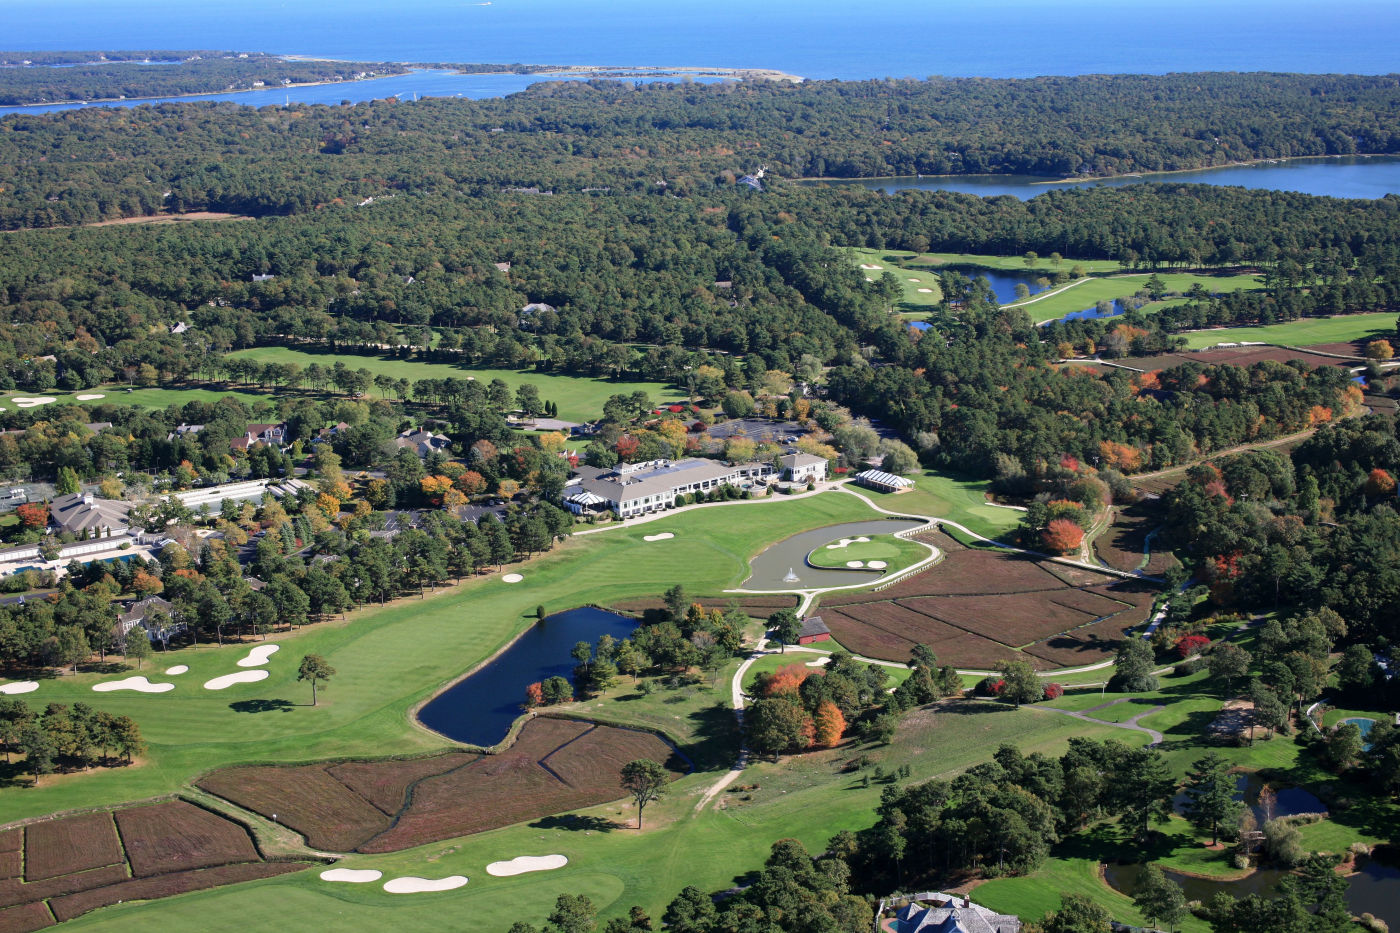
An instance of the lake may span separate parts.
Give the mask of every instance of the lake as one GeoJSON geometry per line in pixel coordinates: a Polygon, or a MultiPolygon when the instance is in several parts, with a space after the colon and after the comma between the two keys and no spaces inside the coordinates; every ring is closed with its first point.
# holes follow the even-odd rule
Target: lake
{"type": "Polygon", "coordinates": [[[906,190],[951,191],[987,197],[1011,195],[1024,201],[1051,190],[1097,187],[1119,187],[1146,183],[1207,184],[1293,192],[1352,199],[1377,199],[1391,193],[1400,194],[1400,156],[1307,158],[1170,173],[1134,175],[1074,182],[1050,180],[1041,176],[1015,175],[918,176],[810,181],[803,184],[859,185],[868,189],[890,192],[906,190]]]}
{"type": "Polygon", "coordinates": [[[627,637],[639,626],[637,620],[586,606],[556,614],[528,628],[513,644],[483,667],[428,702],[417,714],[421,724],[458,742],[485,747],[493,746],[505,738],[513,722],[522,715],[527,685],[555,676],[570,678],[575,664],[569,653],[578,641],[595,642],[605,632],[620,640],[627,637]]]}

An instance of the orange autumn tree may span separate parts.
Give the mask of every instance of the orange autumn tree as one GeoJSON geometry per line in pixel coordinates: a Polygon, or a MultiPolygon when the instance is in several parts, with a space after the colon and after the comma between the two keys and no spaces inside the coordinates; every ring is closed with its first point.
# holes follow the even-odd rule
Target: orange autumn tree
{"type": "Polygon", "coordinates": [[[1050,521],[1042,533],[1042,540],[1046,548],[1053,552],[1062,554],[1070,552],[1078,548],[1084,539],[1084,530],[1076,523],[1069,519],[1061,518],[1050,521]]]}
{"type": "Polygon", "coordinates": [[[812,670],[799,663],[793,663],[779,668],[771,674],[761,675],[756,684],[755,692],[762,696],[771,697],[788,692],[797,693],[803,681],[813,674],[812,670]]]}
{"type": "Polygon", "coordinates": [[[44,505],[39,503],[26,503],[17,507],[16,512],[23,526],[27,529],[43,528],[47,525],[49,514],[48,508],[44,505]]]}
{"type": "Polygon", "coordinates": [[[1365,491],[1368,496],[1378,497],[1394,495],[1397,487],[1397,482],[1389,472],[1381,468],[1376,468],[1369,471],[1365,484],[1365,491]]]}
{"type": "Polygon", "coordinates": [[[845,731],[846,723],[843,715],[838,707],[831,701],[827,700],[822,702],[818,707],[813,717],[815,745],[823,747],[832,747],[839,743],[845,731]]]}
{"type": "Polygon", "coordinates": [[[1143,455],[1142,451],[1132,446],[1111,441],[1104,441],[1099,444],[1100,454],[1106,466],[1127,473],[1133,472],[1141,468],[1143,460],[1143,455]]]}

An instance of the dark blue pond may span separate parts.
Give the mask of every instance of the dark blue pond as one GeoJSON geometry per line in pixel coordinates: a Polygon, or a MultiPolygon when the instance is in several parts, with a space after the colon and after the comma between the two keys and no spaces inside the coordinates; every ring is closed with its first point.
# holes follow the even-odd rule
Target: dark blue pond
{"type": "Polygon", "coordinates": [[[578,641],[594,642],[605,633],[619,639],[630,636],[639,623],[617,614],[585,607],[552,615],[527,630],[516,642],[485,666],[429,702],[418,714],[419,721],[429,728],[459,742],[486,747],[497,744],[505,738],[512,723],[521,715],[527,685],[555,676],[570,677],[575,663],[569,653],[578,641]]]}

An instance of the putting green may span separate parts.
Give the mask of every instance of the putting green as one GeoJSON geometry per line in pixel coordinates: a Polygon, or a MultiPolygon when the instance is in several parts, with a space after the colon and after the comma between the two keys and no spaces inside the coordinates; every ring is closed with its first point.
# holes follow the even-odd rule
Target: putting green
{"type": "Polygon", "coordinates": [[[861,566],[853,569],[878,569],[897,570],[910,565],[929,553],[926,549],[912,542],[890,535],[879,535],[864,541],[843,538],[836,542],[814,549],[807,557],[808,563],[814,567],[830,569],[844,569],[850,567],[852,562],[858,562],[861,566]],[[886,566],[870,568],[870,561],[883,562],[886,566]]]}

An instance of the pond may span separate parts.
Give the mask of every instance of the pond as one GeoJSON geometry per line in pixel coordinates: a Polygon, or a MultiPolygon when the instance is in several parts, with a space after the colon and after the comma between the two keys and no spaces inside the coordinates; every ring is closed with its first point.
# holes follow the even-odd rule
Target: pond
{"type": "Polygon", "coordinates": [[[1354,157],[1279,160],[1170,173],[1131,175],[1081,181],[1057,181],[1040,176],[1014,175],[909,176],[802,182],[808,184],[857,185],[890,193],[903,190],[954,191],[986,197],[1009,195],[1026,200],[1051,190],[1094,187],[1116,187],[1147,183],[1189,183],[1238,186],[1255,189],[1289,191],[1342,198],[1377,199],[1391,193],[1400,193],[1400,158],[1390,156],[1354,157]]]}
{"type": "MultiPolygon", "coordinates": [[[[1374,726],[1376,721],[1370,718],[1358,717],[1354,717],[1341,720],[1338,725],[1350,723],[1355,725],[1359,728],[1363,740],[1363,751],[1369,751],[1372,745],[1364,740],[1369,737],[1371,731],[1374,726]]],[[[1352,382],[1359,382],[1363,387],[1366,385],[1364,377],[1355,377],[1352,382]]]]}
{"type": "MultiPolygon", "coordinates": [[[[1237,773],[1235,799],[1247,802],[1256,820],[1261,824],[1271,819],[1308,813],[1328,813],[1328,808],[1317,796],[1300,787],[1289,787],[1273,790],[1272,801],[1262,801],[1260,795],[1265,785],[1257,772],[1237,773]]],[[[1185,815],[1186,794],[1180,793],[1174,799],[1174,807],[1177,813],[1185,815]]]]}
{"type": "Polygon", "coordinates": [[[839,524],[801,533],[771,545],[750,561],[751,575],[742,585],[745,590],[779,590],[810,589],[874,583],[882,577],[882,573],[846,569],[828,570],[809,567],[806,562],[807,555],[817,548],[841,539],[880,534],[890,534],[918,527],[924,522],[914,520],[883,519],[839,524]]]}
{"type": "MultiPolygon", "coordinates": [[[[1348,907],[1356,915],[1368,912],[1394,926],[1400,923],[1400,870],[1387,859],[1362,857],[1357,862],[1355,872],[1347,877],[1348,887],[1345,895],[1348,907]]],[[[1187,900],[1207,903],[1218,893],[1226,893],[1238,899],[1254,894],[1269,898],[1276,893],[1278,885],[1289,873],[1276,869],[1261,869],[1240,880],[1226,881],[1194,877],[1170,870],[1163,870],[1166,876],[1180,885],[1187,900]]],[[[1136,891],[1144,870],[1141,864],[1118,865],[1111,864],[1104,867],[1104,876],[1109,886],[1131,897],[1136,891]]]]}
{"type": "Polygon", "coordinates": [[[426,704],[417,715],[423,725],[456,741],[489,748],[505,738],[513,722],[521,715],[527,685],[555,676],[570,677],[575,663],[569,652],[579,640],[593,642],[606,633],[618,639],[629,637],[638,625],[636,620],[613,613],[587,607],[557,613],[530,627],[500,655],[426,704]]]}
{"type": "Polygon", "coordinates": [[[1034,274],[995,270],[972,266],[948,265],[939,267],[939,272],[954,270],[971,279],[986,278],[999,304],[1008,304],[1021,300],[1016,291],[1017,285],[1025,284],[1031,296],[1046,290],[1047,286],[1037,284],[1038,275],[1034,274]]]}

